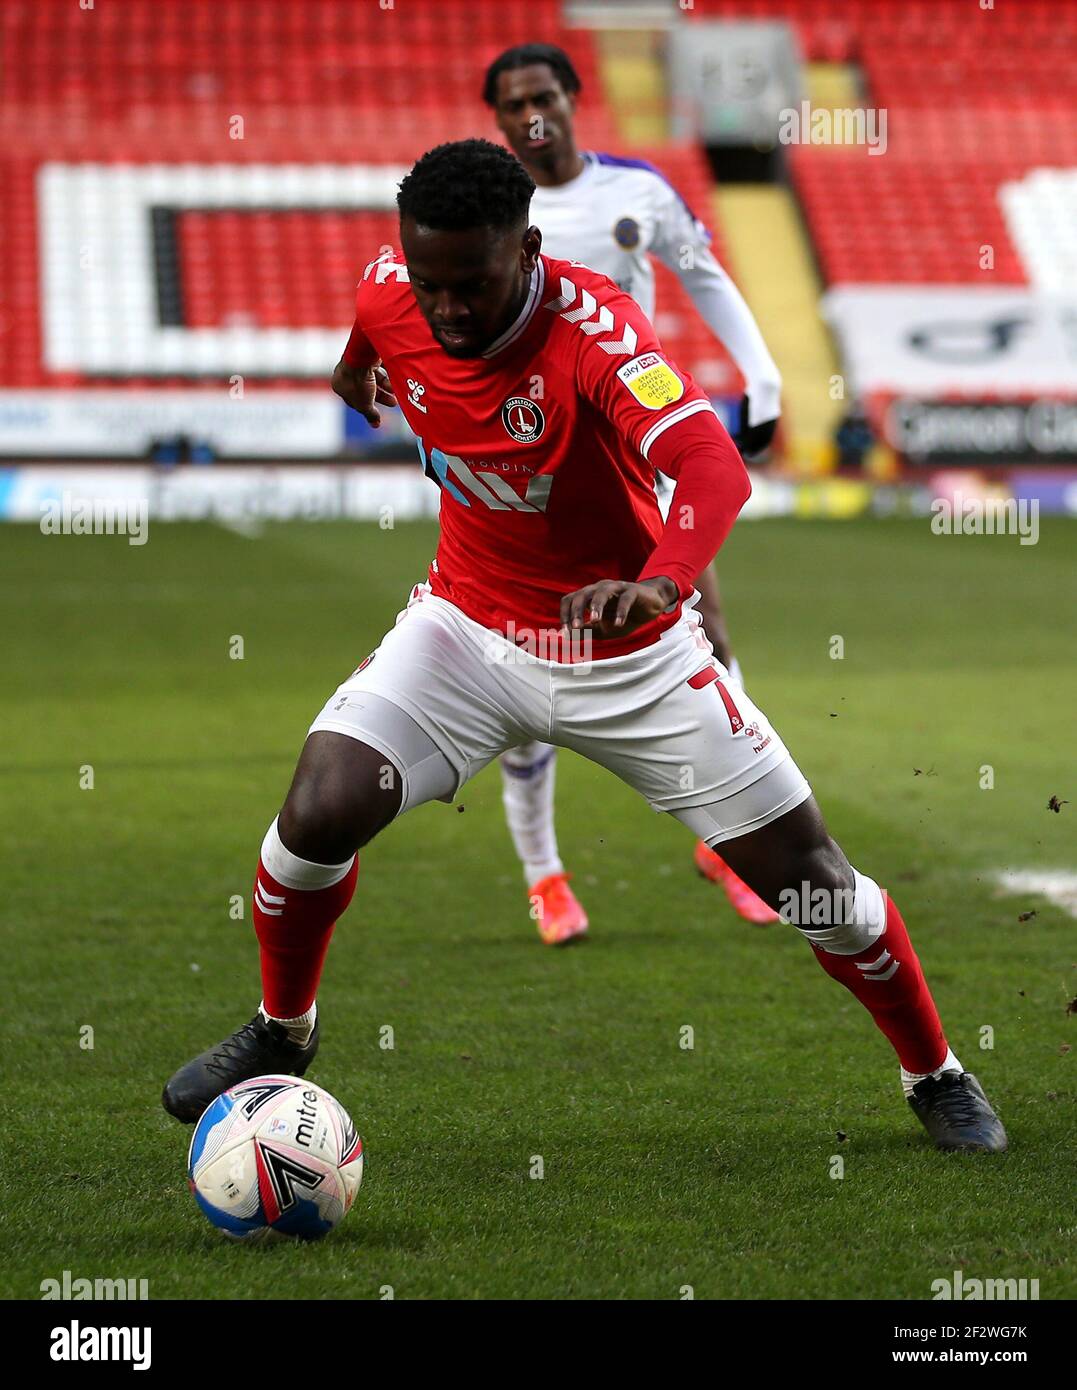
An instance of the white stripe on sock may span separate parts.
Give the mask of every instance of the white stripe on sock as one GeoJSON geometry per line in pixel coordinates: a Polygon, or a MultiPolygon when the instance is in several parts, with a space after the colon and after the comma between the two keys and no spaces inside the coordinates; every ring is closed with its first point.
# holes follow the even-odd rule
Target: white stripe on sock
{"type": "Polygon", "coordinates": [[[309,891],[330,887],[344,879],[350,870],[355,859],[355,854],[342,864],[331,865],[319,864],[302,859],[291,852],[281,841],[278,829],[278,821],[276,817],[267,832],[261,848],[261,861],[268,873],[275,880],[287,888],[309,891]]]}
{"type": "MultiPolygon", "coordinates": [[[[260,882],[256,882],[254,897],[255,902],[262,912],[268,915],[283,915],[283,907],[276,908],[269,906],[265,899],[264,891],[260,882]]],[[[285,898],[273,899],[283,904],[285,900],[285,898]]]]}

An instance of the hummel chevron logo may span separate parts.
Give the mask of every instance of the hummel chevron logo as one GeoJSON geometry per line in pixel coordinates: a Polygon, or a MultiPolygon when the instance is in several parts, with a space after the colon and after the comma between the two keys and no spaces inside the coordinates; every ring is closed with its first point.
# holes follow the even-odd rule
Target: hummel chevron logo
{"type": "Polygon", "coordinates": [[[398,282],[408,282],[410,278],[406,264],[393,261],[390,252],[368,264],[365,269],[362,277],[365,282],[374,271],[375,284],[384,284],[392,274],[398,282]]]}
{"type": "MultiPolygon", "coordinates": [[[[614,332],[616,327],[612,311],[605,305],[599,308],[593,295],[586,290],[579,291],[573,282],[562,276],[560,280],[561,295],[544,304],[545,309],[558,314],[568,322],[577,324],[584,333],[590,336],[603,332],[614,332]],[[578,307],[572,309],[578,294],[581,302],[578,307]],[[597,310],[598,316],[597,321],[591,321],[597,310]]],[[[626,323],[622,340],[600,342],[599,346],[609,354],[633,354],[639,337],[631,325],[626,323]]]]}
{"type": "Polygon", "coordinates": [[[254,895],[255,901],[260,910],[267,915],[282,915],[286,897],[270,894],[266,891],[258,878],[256,882],[254,895]]]}
{"type": "Polygon", "coordinates": [[[900,965],[900,961],[894,960],[888,950],[884,950],[881,955],[871,962],[867,963],[857,963],[857,968],[862,971],[865,979],[882,982],[889,980],[895,973],[900,965]],[[887,963],[893,961],[887,969],[887,963]]]}

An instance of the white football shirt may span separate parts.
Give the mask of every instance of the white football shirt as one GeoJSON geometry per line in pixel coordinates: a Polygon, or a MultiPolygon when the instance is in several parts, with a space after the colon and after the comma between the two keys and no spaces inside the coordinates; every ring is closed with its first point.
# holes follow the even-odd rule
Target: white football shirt
{"type": "Polygon", "coordinates": [[[655,278],[650,256],[656,256],[678,276],[704,321],[730,354],[745,378],[751,425],[777,418],[780,408],[781,377],[748,306],[711,251],[709,232],[659,170],[645,161],[588,151],[581,153],[585,167],[577,177],[562,185],[536,188],[531,205],[531,221],[543,231],[543,252],[554,257],[579,261],[609,277],[638,302],[648,318],[654,319],[655,278]]]}

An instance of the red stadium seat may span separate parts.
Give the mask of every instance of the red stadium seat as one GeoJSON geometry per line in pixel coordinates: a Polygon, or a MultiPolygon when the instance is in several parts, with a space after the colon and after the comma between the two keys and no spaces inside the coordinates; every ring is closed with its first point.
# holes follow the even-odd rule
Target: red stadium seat
{"type": "MultiPolygon", "coordinates": [[[[560,0],[402,0],[391,10],[353,0],[135,0],[83,10],[71,0],[8,0],[0,9],[2,176],[5,195],[0,201],[0,385],[70,384],[79,375],[49,371],[42,358],[37,170],[42,163],[300,165],[410,162],[433,143],[492,131],[479,91],[484,66],[508,44],[542,37],[569,49],[585,83],[578,123],[584,144],[619,151],[615,122],[605,103],[591,34],[564,26],[560,0]],[[236,115],[243,119],[242,139],[232,138],[236,115]]],[[[858,62],[864,74],[867,103],[887,108],[889,148],[883,158],[859,149],[794,148],[790,168],[827,281],[983,283],[979,247],[995,248],[992,283],[1021,283],[1027,272],[1009,238],[998,189],[1035,168],[1077,163],[1077,6],[1036,0],[984,10],[965,0],[695,0],[685,22],[727,17],[788,20],[810,59],[858,62]]],[[[349,321],[353,278],[376,247],[395,238],[392,216],[383,211],[189,209],[176,214],[176,269],[190,326],[331,326],[349,321]]],[[[659,329],[711,389],[735,389],[728,361],[688,305],[676,278],[660,270],[659,329]]],[[[701,152],[672,145],[650,153],[693,205],[704,212],[713,181],[701,152]]]]}

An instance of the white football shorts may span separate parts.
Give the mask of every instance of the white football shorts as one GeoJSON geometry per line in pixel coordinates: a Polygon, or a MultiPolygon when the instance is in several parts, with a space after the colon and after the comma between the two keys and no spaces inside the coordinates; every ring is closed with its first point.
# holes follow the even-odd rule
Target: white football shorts
{"type": "Polygon", "coordinates": [[[309,730],[348,734],[382,751],[399,771],[403,787],[402,812],[431,799],[452,800],[463,784],[506,750],[534,740],[572,749],[616,774],[640,793],[656,811],[670,812],[710,845],[767,825],[809,798],[811,789],[769,721],[718,661],[702,631],[692,595],[677,622],[647,648],[625,655],[570,665],[542,659],[474,621],[420,583],[375,652],[338,687],[309,730]]]}

